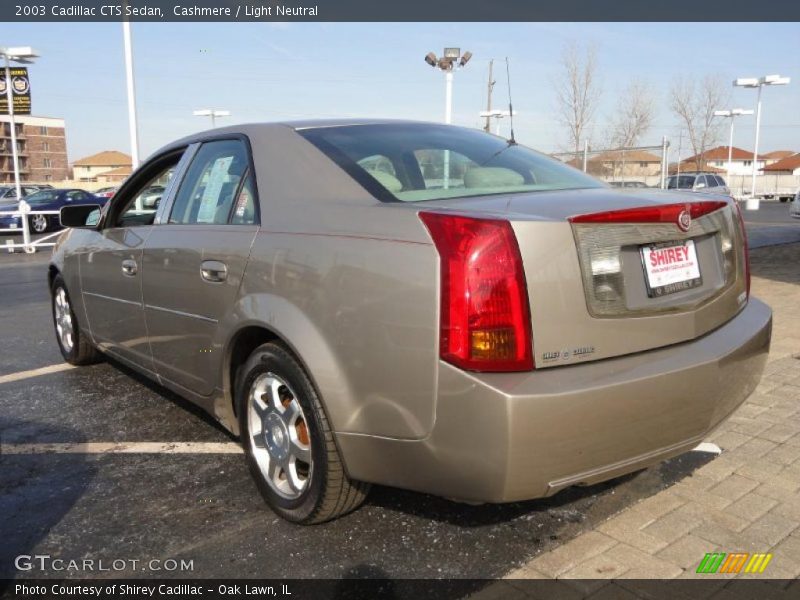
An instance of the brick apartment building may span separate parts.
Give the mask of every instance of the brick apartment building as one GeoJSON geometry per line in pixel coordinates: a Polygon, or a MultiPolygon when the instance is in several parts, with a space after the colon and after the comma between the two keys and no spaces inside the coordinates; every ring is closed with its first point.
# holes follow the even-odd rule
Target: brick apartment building
{"type": "MultiPolygon", "coordinates": [[[[20,115],[15,117],[20,172],[21,180],[29,182],[50,182],[63,180],[69,178],[64,119],[20,115]]],[[[8,183],[14,180],[11,140],[10,120],[8,116],[0,116],[0,183],[8,183]]]]}

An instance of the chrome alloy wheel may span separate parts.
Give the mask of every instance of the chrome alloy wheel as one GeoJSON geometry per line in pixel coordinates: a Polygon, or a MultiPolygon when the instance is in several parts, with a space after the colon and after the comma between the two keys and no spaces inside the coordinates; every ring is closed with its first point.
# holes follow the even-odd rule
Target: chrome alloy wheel
{"type": "Polygon", "coordinates": [[[308,487],[312,474],[312,461],[308,426],[303,410],[294,393],[286,382],[271,372],[257,376],[251,385],[248,398],[248,412],[249,435],[253,455],[267,483],[280,496],[290,500],[297,499],[308,487]]]}
{"type": "Polygon", "coordinates": [[[44,232],[47,228],[47,220],[46,215],[38,214],[31,217],[31,224],[32,228],[36,233],[40,233],[44,232]]]}
{"type": "Polygon", "coordinates": [[[54,309],[55,325],[59,340],[65,352],[68,353],[72,351],[74,343],[74,332],[71,309],[64,287],[58,287],[55,292],[54,305],[54,309]]]}

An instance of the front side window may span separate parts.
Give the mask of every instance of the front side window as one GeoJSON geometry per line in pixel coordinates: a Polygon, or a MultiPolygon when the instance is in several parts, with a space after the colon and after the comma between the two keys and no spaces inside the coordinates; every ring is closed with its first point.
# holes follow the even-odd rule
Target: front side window
{"type": "Polygon", "coordinates": [[[247,152],[244,143],[239,140],[220,140],[204,143],[196,154],[179,188],[169,219],[169,223],[182,224],[227,224],[235,200],[239,195],[239,188],[248,166],[247,152]]]}
{"type": "Polygon", "coordinates": [[[448,126],[417,124],[375,124],[305,129],[297,131],[317,147],[380,200],[411,202],[496,194],[507,194],[569,189],[600,188],[605,186],[588,175],[525,147],[477,130],[448,126]]]}
{"type": "Polygon", "coordinates": [[[126,193],[127,200],[121,196],[115,196],[115,202],[124,202],[125,204],[112,226],[123,227],[142,225],[149,225],[153,223],[164,190],[171,179],[180,157],[178,155],[171,158],[155,169],[152,175],[147,179],[143,185],[137,187],[130,195],[126,193]]]}

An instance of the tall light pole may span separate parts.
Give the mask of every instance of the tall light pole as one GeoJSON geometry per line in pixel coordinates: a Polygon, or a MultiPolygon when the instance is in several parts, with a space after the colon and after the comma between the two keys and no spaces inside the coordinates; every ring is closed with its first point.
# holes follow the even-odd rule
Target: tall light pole
{"type": "Polygon", "coordinates": [[[125,61],[128,109],[129,131],[132,161],[132,168],[135,170],[139,165],[138,134],[137,115],[136,107],[132,49],[130,21],[126,20],[122,22],[123,28],[124,51],[125,61]]]}
{"type": "Polygon", "coordinates": [[[226,117],[231,115],[230,111],[225,110],[203,109],[193,111],[193,116],[210,117],[211,119],[212,128],[216,128],[216,118],[226,117]]]}
{"type": "Polygon", "coordinates": [[[729,181],[731,176],[734,123],[736,116],[752,115],[754,111],[748,109],[734,108],[736,109],[724,110],[718,110],[714,112],[714,116],[726,118],[730,118],[730,127],[728,152],[727,175],[729,181]]]}
{"type": "Polygon", "coordinates": [[[756,185],[758,153],[761,115],[761,94],[763,86],[782,85],[786,85],[790,83],[790,78],[777,75],[769,75],[758,78],[739,78],[734,81],[733,85],[736,87],[757,88],[758,90],[756,113],[756,125],[752,169],[751,197],[746,201],[746,209],[751,210],[758,210],[759,206],[759,200],[756,196],[756,185]]]}
{"type": "Polygon", "coordinates": [[[12,157],[16,196],[18,201],[22,199],[19,165],[19,158],[17,146],[16,131],[16,125],[14,113],[13,96],[13,86],[11,76],[11,62],[23,64],[30,64],[40,55],[30,47],[9,47],[7,48],[0,48],[0,53],[3,56],[5,65],[5,74],[6,94],[8,105],[8,109],[12,150],[12,157]]]}
{"type": "Polygon", "coordinates": [[[432,51],[425,56],[425,60],[430,66],[441,69],[445,74],[446,84],[445,119],[445,123],[450,124],[452,121],[452,94],[453,74],[456,68],[463,68],[472,57],[472,53],[466,50],[462,56],[460,48],[449,47],[444,49],[444,55],[439,59],[432,51]]]}
{"type": "MultiPolygon", "coordinates": [[[[449,47],[444,49],[443,57],[437,58],[433,52],[430,52],[423,58],[431,67],[438,68],[445,73],[446,86],[445,103],[445,124],[451,124],[452,120],[452,99],[453,77],[455,68],[463,68],[471,58],[473,54],[469,51],[465,51],[462,55],[460,48],[454,47],[449,47]]],[[[443,185],[444,189],[449,189],[449,150],[444,150],[444,178],[443,185]]]]}

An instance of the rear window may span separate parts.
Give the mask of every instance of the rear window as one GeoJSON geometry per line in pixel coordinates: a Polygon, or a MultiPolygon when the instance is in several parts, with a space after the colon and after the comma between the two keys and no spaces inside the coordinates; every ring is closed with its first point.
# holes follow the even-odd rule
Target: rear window
{"type": "Polygon", "coordinates": [[[562,163],[525,147],[477,130],[448,126],[417,124],[378,124],[346,126],[300,130],[300,134],[316,146],[380,200],[412,202],[487,195],[604,187],[599,181],[562,163]]]}
{"type": "Polygon", "coordinates": [[[676,176],[670,177],[667,184],[667,189],[692,189],[694,185],[695,180],[695,176],[683,175],[681,176],[676,176]]]}

